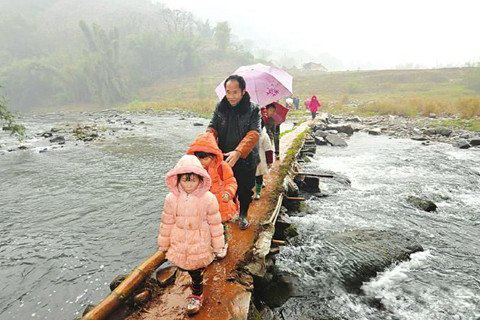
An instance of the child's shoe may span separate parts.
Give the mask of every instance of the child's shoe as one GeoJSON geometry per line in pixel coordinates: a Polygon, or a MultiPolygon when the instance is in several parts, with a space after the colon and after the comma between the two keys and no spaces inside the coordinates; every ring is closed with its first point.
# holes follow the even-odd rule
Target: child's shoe
{"type": "Polygon", "coordinates": [[[191,294],[187,299],[187,314],[189,315],[193,315],[199,312],[199,311],[203,304],[203,294],[199,296],[191,294]]]}
{"type": "Polygon", "coordinates": [[[254,200],[259,200],[260,198],[260,193],[256,193],[254,197],[254,200]]]}
{"type": "Polygon", "coordinates": [[[215,258],[218,260],[222,259],[226,256],[228,248],[228,242],[226,242],[224,248],[218,253],[216,253],[215,258]]]}

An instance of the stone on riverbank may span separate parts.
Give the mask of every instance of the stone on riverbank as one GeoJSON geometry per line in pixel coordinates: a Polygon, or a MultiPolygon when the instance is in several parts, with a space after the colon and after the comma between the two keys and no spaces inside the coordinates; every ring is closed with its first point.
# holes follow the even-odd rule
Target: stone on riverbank
{"type": "Polygon", "coordinates": [[[49,140],[52,143],[64,144],[65,142],[65,137],[63,136],[56,136],[56,137],[49,140]]]}
{"type": "Polygon", "coordinates": [[[328,125],[326,129],[329,130],[334,130],[338,132],[339,133],[344,133],[350,136],[353,135],[354,131],[351,125],[349,124],[331,124],[333,125],[328,125]]]}
{"type": "Polygon", "coordinates": [[[332,134],[328,134],[325,138],[325,139],[330,145],[335,146],[342,147],[346,147],[348,146],[345,140],[336,135],[332,134]]]}
{"type": "Polygon", "coordinates": [[[368,129],[368,133],[371,135],[380,135],[381,133],[381,129],[379,128],[375,128],[371,129],[368,129]]]}
{"type": "Polygon", "coordinates": [[[467,149],[471,147],[471,146],[467,140],[463,139],[462,139],[460,140],[459,140],[454,143],[453,142],[453,146],[461,149],[467,149]]]}
{"type": "Polygon", "coordinates": [[[480,144],[480,137],[474,137],[476,138],[472,138],[469,142],[470,145],[473,146],[479,146],[480,144]]]}

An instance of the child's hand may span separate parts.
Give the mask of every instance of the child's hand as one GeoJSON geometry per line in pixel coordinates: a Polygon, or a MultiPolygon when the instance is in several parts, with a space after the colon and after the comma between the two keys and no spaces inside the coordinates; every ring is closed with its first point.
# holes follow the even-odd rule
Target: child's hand
{"type": "Polygon", "coordinates": [[[223,202],[228,202],[230,200],[230,196],[228,192],[224,192],[222,195],[222,198],[223,202]]]}

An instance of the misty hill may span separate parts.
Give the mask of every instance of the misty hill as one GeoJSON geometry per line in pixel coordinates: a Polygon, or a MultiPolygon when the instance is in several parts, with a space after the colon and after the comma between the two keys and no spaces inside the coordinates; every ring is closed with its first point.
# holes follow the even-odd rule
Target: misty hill
{"type": "Polygon", "coordinates": [[[211,26],[208,21],[201,21],[188,12],[179,10],[171,10],[160,3],[144,0],[110,0],[106,1],[88,0],[81,1],[67,0],[20,0],[20,1],[0,1],[0,84],[4,87],[11,106],[15,109],[27,110],[38,107],[76,104],[110,106],[128,101],[137,96],[140,88],[173,79],[205,73],[211,70],[230,69],[234,66],[252,62],[254,57],[239,45],[231,41],[230,29],[227,22],[211,26]]]}

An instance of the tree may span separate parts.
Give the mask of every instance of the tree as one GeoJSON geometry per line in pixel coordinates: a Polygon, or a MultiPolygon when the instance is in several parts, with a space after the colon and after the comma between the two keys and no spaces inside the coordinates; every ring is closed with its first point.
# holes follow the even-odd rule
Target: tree
{"type": "Polygon", "coordinates": [[[6,101],[4,97],[0,97],[0,123],[4,123],[5,125],[2,129],[6,131],[10,131],[12,135],[14,134],[21,138],[25,137],[25,128],[23,125],[19,124],[16,123],[14,115],[8,110],[6,105],[6,101]]]}
{"type": "Polygon", "coordinates": [[[87,41],[88,49],[85,53],[87,60],[84,70],[85,75],[91,85],[91,91],[95,100],[99,103],[107,106],[125,99],[126,86],[120,73],[121,66],[119,48],[119,33],[117,27],[107,32],[99,26],[95,24],[90,28],[84,21],[80,21],[79,25],[87,41]]]}
{"type": "Polygon", "coordinates": [[[228,49],[230,45],[231,35],[231,30],[227,21],[223,21],[225,22],[218,22],[215,28],[214,33],[214,37],[218,48],[223,54],[228,49]]]}

